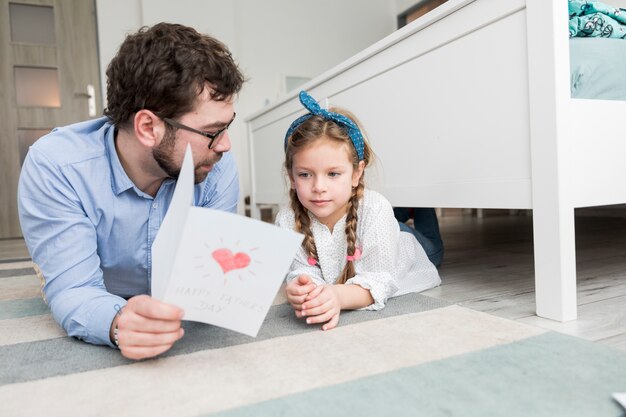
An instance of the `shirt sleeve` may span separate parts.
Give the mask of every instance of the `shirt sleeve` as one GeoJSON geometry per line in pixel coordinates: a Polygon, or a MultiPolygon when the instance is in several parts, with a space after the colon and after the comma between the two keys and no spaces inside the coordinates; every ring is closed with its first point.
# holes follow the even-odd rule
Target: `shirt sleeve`
{"type": "Polygon", "coordinates": [[[44,279],[43,294],[55,319],[69,335],[91,343],[113,346],[109,336],[111,323],[118,309],[126,304],[125,300],[108,292],[105,287],[97,249],[97,237],[95,227],[87,215],[69,180],[58,166],[54,164],[35,148],[31,148],[24,162],[18,186],[18,203],[20,222],[25,240],[34,263],[39,267],[44,279]]]}
{"type": "MultiPolygon", "coordinates": [[[[320,268],[317,266],[312,266],[308,264],[308,256],[301,245],[295,256],[288,273],[284,281],[289,282],[301,275],[309,276],[315,285],[321,285],[325,284],[320,268]]],[[[290,209],[284,208],[277,215],[275,223],[279,227],[291,230],[295,230],[295,223],[293,213],[290,209]]]]}
{"type": "Polygon", "coordinates": [[[237,212],[237,208],[239,196],[239,181],[238,170],[233,155],[229,152],[223,154],[222,159],[215,165],[205,181],[203,192],[203,196],[199,206],[235,213],[237,212]]]}
{"type": "Polygon", "coordinates": [[[356,284],[370,291],[374,303],[364,308],[368,310],[378,310],[383,308],[388,298],[394,294],[397,289],[397,285],[393,277],[397,262],[399,238],[399,226],[395,219],[391,205],[381,196],[381,200],[373,200],[374,204],[364,207],[362,214],[363,218],[359,220],[360,234],[360,240],[362,248],[362,258],[355,262],[355,276],[347,280],[346,284],[356,284]]]}

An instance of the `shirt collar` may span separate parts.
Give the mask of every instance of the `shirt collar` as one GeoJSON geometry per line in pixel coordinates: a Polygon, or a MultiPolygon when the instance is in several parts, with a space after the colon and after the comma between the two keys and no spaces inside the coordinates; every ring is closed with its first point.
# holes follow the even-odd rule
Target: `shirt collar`
{"type": "Polygon", "coordinates": [[[112,188],[113,192],[118,195],[127,190],[134,187],[134,185],[124,170],[118,156],[115,145],[115,127],[111,124],[106,134],[105,144],[107,155],[110,165],[111,170],[112,188]]]}

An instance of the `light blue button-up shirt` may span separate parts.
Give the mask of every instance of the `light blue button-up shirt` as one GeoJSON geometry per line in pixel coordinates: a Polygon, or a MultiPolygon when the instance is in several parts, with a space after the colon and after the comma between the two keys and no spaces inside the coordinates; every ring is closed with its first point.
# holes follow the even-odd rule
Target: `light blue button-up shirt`
{"type": "MultiPolygon", "coordinates": [[[[151,266],[151,247],[168,208],[175,188],[175,181],[170,179],[163,182],[154,198],[137,188],[124,171],[116,152],[114,128],[105,117],[56,129],[36,142],[30,149],[24,162],[18,188],[18,202],[20,221],[25,240],[34,262],[40,269],[45,280],[43,292],[55,319],[70,335],[91,343],[112,345],[109,337],[110,325],[116,313],[116,306],[125,306],[125,298],[140,294],[150,294],[151,266]]],[[[238,172],[232,155],[226,152],[204,181],[194,186],[195,205],[236,212],[239,192],[238,172]]]]}

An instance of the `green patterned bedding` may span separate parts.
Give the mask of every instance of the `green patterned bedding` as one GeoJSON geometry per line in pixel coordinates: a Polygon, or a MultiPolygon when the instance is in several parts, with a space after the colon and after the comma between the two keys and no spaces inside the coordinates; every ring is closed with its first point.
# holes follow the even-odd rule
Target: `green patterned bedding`
{"type": "Polygon", "coordinates": [[[624,39],[626,36],[626,9],[613,7],[594,0],[569,0],[569,33],[570,37],[599,37],[624,39]]]}

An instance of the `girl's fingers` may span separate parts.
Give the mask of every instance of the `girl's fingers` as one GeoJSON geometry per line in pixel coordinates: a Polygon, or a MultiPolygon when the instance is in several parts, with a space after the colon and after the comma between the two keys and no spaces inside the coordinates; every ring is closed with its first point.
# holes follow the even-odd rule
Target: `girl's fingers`
{"type": "Polygon", "coordinates": [[[313,290],[308,293],[303,301],[306,301],[311,300],[319,296],[319,294],[323,291],[324,287],[325,286],[322,285],[315,287],[313,290]]]}
{"type": "Polygon", "coordinates": [[[311,280],[308,276],[304,275],[301,275],[295,280],[301,285],[311,284],[311,280]]]}
{"type": "Polygon", "coordinates": [[[301,309],[301,306],[304,301],[306,297],[307,296],[288,296],[287,299],[290,304],[295,308],[301,309]]]}
{"type": "Polygon", "coordinates": [[[312,314],[306,313],[307,318],[306,320],[307,324],[324,323],[329,321],[335,315],[339,312],[333,307],[331,303],[327,303],[319,307],[318,306],[320,313],[316,314],[312,314]]]}
{"type": "Polygon", "coordinates": [[[288,295],[297,296],[305,296],[316,288],[317,287],[313,284],[309,284],[305,285],[298,285],[288,286],[286,287],[286,291],[288,295]]]}
{"type": "Polygon", "coordinates": [[[329,330],[334,328],[337,326],[339,319],[339,314],[334,315],[329,322],[322,326],[322,330],[329,330]]]}
{"type": "MultiPolygon", "coordinates": [[[[307,306],[302,308],[301,311],[302,315],[308,317],[318,316],[325,313],[333,307],[333,305],[330,300],[320,303],[315,306],[307,306]]],[[[314,302],[318,300],[314,300],[314,302]]]]}

